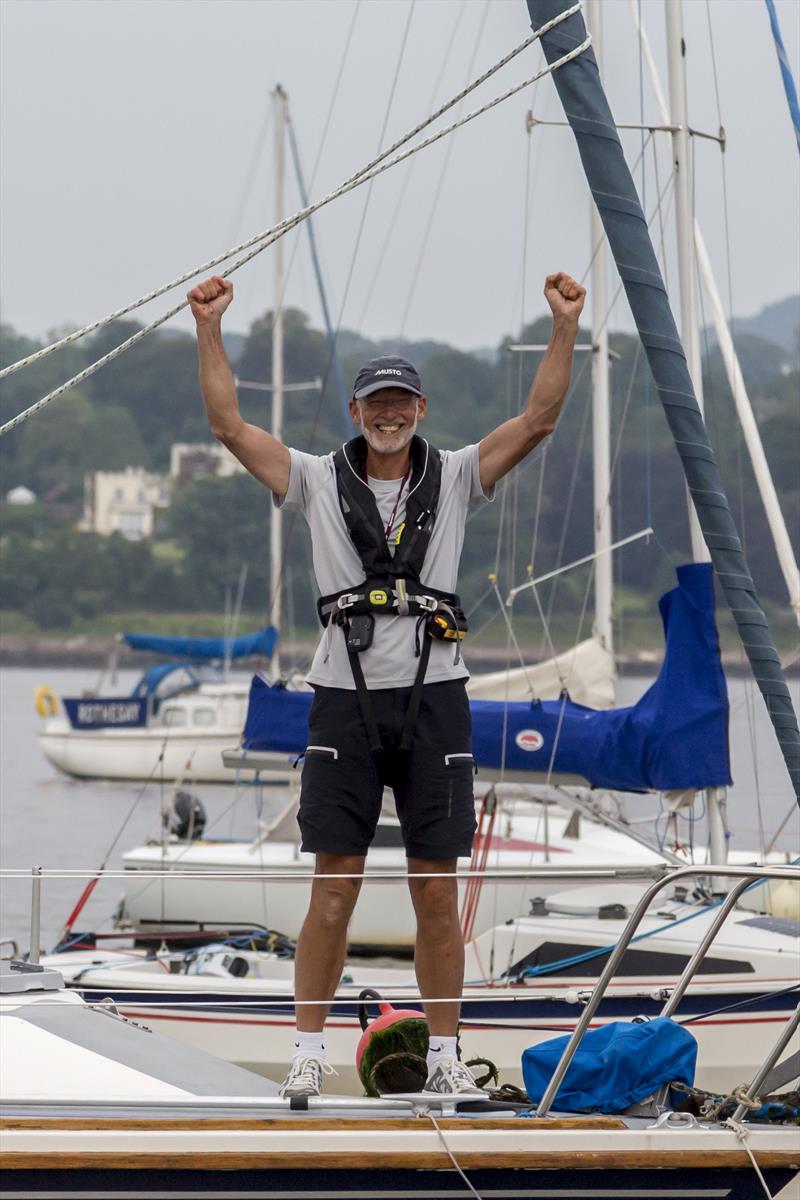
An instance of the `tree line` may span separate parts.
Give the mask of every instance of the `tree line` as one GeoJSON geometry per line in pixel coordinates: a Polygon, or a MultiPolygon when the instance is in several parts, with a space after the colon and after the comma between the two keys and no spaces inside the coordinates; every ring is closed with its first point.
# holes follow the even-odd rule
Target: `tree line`
{"type": "MultiPolygon", "coordinates": [[[[25,509],[3,504],[0,543],[0,609],[25,612],[43,629],[67,630],[72,622],[114,612],[221,611],[243,563],[249,564],[244,607],[252,612],[267,612],[269,496],[249,476],[179,482],[152,543],[77,532],[86,472],[137,466],[165,473],[172,442],[210,441],[198,387],[195,339],[189,334],[160,330],[0,441],[3,494],[21,483],[36,492],[39,502],[25,509]]],[[[573,388],[551,444],[509,477],[496,503],[479,510],[468,526],[460,579],[462,596],[478,622],[497,600],[485,597],[488,574],[496,571],[501,591],[524,579],[529,562],[538,574],[592,551],[591,353],[576,352],[573,388]]],[[[614,537],[620,538],[651,524],[658,537],[615,556],[615,574],[624,594],[652,605],[655,592],[671,585],[673,565],[690,557],[682,471],[636,337],[612,334],[612,432],[614,537]]],[[[346,330],[338,338],[342,369],[348,384],[364,359],[378,353],[402,352],[418,364],[430,402],[424,433],[441,448],[454,448],[476,440],[522,407],[538,358],[509,351],[512,342],[546,342],[550,319],[542,318],[501,343],[493,357],[471,354],[437,342],[378,343],[346,330]]],[[[786,350],[758,335],[740,333],[737,348],[790,531],[800,529],[800,473],[797,469],[798,364],[786,350]]],[[[704,385],[708,428],[759,588],[766,601],[785,604],[784,589],[718,350],[706,345],[704,385]]],[[[324,380],[323,391],[287,394],[284,440],[301,449],[322,454],[348,437],[334,388],[328,340],[299,309],[285,312],[285,381],[324,380]]],[[[7,379],[0,398],[2,422],[138,330],[138,322],[120,321],[7,379]]],[[[285,573],[290,611],[298,625],[309,628],[315,621],[309,544],[303,520],[287,516],[285,573]]],[[[256,319],[247,335],[228,335],[229,352],[241,379],[270,379],[272,313],[256,319]]],[[[541,595],[551,612],[575,611],[585,602],[587,571],[564,575],[541,595]]],[[[37,349],[39,344],[4,325],[0,339],[0,362],[3,366],[37,349]]],[[[268,393],[242,391],[241,408],[247,420],[269,425],[268,393]]]]}

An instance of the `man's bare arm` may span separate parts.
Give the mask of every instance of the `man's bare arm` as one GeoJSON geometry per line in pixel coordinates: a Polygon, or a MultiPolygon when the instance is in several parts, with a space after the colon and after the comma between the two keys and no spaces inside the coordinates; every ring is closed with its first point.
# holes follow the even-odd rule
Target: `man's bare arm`
{"type": "Polygon", "coordinates": [[[553,313],[553,325],[547,349],[543,357],[530,390],[525,411],[496,428],[481,441],[479,448],[480,485],[487,490],[522,460],[555,428],[570,382],[574,347],[578,329],[578,323],[586,291],[568,275],[559,273],[547,277],[544,292],[553,313]]]}
{"type": "Polygon", "coordinates": [[[289,488],[290,454],[287,448],[263,429],[244,421],[240,413],[234,380],[222,339],[221,318],[233,298],[233,284],[215,275],[186,294],[196,321],[198,343],[200,385],[211,431],[215,438],[228,448],[253,476],[278,495],[283,496],[289,488]]]}

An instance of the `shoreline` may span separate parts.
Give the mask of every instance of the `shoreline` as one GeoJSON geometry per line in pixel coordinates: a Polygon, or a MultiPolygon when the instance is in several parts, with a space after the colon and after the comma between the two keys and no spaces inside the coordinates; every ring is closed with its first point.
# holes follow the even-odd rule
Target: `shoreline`
{"type": "MultiPolygon", "coordinates": [[[[60,637],[32,634],[0,634],[0,668],[85,669],[99,670],[106,666],[113,654],[116,669],[142,670],[155,663],[163,661],[161,657],[131,650],[112,635],[91,635],[85,634],[60,637]]],[[[653,675],[657,673],[662,657],[662,651],[647,650],[617,655],[618,666],[628,675],[653,675]]],[[[503,669],[507,659],[495,647],[472,647],[469,653],[469,662],[491,669],[503,669]]],[[[741,652],[723,650],[721,657],[725,672],[732,678],[747,678],[751,674],[749,664],[742,660],[741,652]]],[[[283,652],[289,656],[296,655],[310,662],[315,643],[309,639],[283,643],[283,652]]],[[[788,679],[800,678],[800,662],[796,661],[784,669],[788,679]]],[[[263,659],[247,659],[236,664],[256,671],[263,666],[263,659]]]]}

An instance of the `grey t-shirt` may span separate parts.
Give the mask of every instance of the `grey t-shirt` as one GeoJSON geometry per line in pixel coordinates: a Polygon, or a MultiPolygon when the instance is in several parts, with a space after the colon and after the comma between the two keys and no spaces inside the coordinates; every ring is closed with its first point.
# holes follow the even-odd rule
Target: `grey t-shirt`
{"type": "MultiPolygon", "coordinates": [[[[321,596],[334,593],[363,582],[365,574],[339,508],[333,453],[318,457],[291,448],[290,478],[286,496],[272,495],[277,506],[303,512],[311,532],[314,571],[321,596]]],[[[426,585],[444,591],[457,591],[457,574],[464,536],[466,517],[471,501],[493,499],[494,488],[484,493],[479,480],[479,445],[474,444],[457,451],[442,451],[441,486],[436,518],[421,577],[426,585]]],[[[368,687],[374,689],[413,685],[418,663],[414,650],[416,620],[407,617],[381,616],[376,618],[373,645],[359,656],[368,687]]],[[[355,688],[341,628],[329,626],[320,639],[308,677],[311,684],[351,689],[355,688]]],[[[433,641],[425,679],[428,683],[469,677],[462,658],[456,666],[453,643],[433,641]]],[[[389,524],[402,481],[368,478],[384,525],[389,524]]],[[[391,523],[395,532],[405,519],[405,487],[391,523]]]]}

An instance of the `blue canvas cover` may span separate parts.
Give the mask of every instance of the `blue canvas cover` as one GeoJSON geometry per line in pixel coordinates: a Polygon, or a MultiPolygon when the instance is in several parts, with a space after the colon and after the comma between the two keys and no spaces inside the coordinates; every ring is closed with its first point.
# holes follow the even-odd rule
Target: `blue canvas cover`
{"type": "MultiPolygon", "coordinates": [[[[470,701],[473,720],[473,750],[478,767],[505,768],[514,771],[548,772],[583,775],[592,785],[632,791],[661,790],[729,785],[730,779],[728,748],[728,700],[715,623],[712,575],[709,564],[690,564],[678,568],[678,586],[663,596],[659,603],[666,639],[665,657],[657,679],[634,706],[600,711],[575,704],[569,700],[524,702],[470,701]]],[[[307,719],[312,693],[285,691],[257,677],[253,681],[243,743],[247,749],[302,753],[307,743],[307,719]]]]}
{"type": "MultiPolygon", "coordinates": [[[[574,136],[585,174],[603,226],[684,472],[697,516],[715,571],[746,651],[800,804],[800,730],[777,650],[753,581],[702,416],[647,223],[604,91],[593,51],[590,47],[554,71],[552,78],[574,136]]],[[[541,35],[541,47],[550,64],[583,44],[587,31],[578,5],[570,16],[541,35]]],[[[571,0],[526,0],[532,28],[541,29],[569,8],[571,0]]]]}
{"type": "MultiPolygon", "coordinates": [[[[585,1032],[554,1100],[554,1109],[569,1112],[587,1111],[609,1113],[619,1112],[651,1095],[660,1085],[677,1081],[692,1086],[694,1082],[697,1042],[689,1030],[665,1017],[643,1022],[613,1022],[585,1032]]],[[[530,1100],[535,1104],[539,1103],[567,1044],[570,1035],[565,1035],[526,1049],[522,1056],[523,1081],[530,1100]]]]}
{"type": "Polygon", "coordinates": [[[195,661],[208,660],[236,659],[255,656],[271,657],[278,637],[277,630],[271,625],[260,631],[230,639],[222,638],[210,638],[173,637],[136,633],[124,633],[123,638],[128,646],[136,650],[147,651],[169,657],[187,658],[195,661]]]}
{"type": "Polygon", "coordinates": [[[690,564],[677,568],[678,586],[660,598],[659,607],[665,633],[666,651],[657,679],[634,706],[598,711],[564,700],[506,704],[494,701],[471,701],[473,717],[473,749],[477,764],[500,768],[505,729],[505,768],[511,770],[553,771],[580,774],[593,785],[625,790],[665,790],[729,785],[728,722],[729,707],[714,616],[712,569],[709,564],[690,564]]]}

